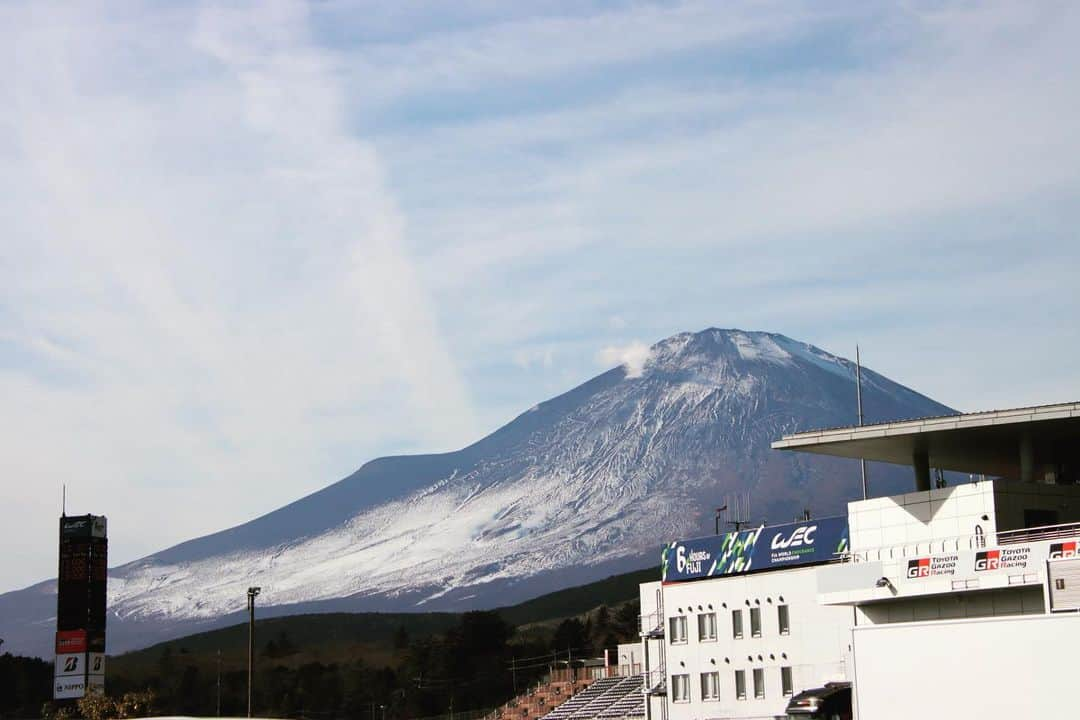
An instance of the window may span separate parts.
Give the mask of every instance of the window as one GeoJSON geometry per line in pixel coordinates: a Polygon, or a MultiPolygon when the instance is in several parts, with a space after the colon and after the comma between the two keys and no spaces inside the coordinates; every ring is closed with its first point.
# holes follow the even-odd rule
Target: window
{"type": "Polygon", "coordinates": [[[670,644],[687,643],[687,621],[685,616],[675,616],[670,619],[670,644]]]}
{"type": "Polygon", "coordinates": [[[752,637],[761,637],[761,611],[759,607],[750,608],[750,615],[751,631],[752,637]]]}
{"type": "Polygon", "coordinates": [[[793,695],[792,667],[781,667],[781,676],[782,692],[783,696],[788,697],[793,695]]]}
{"type": "Polygon", "coordinates": [[[745,670],[735,670],[735,688],[736,698],[739,700],[746,700],[746,685],[745,670]]]}
{"type": "Polygon", "coordinates": [[[689,674],[672,675],[672,698],[673,702],[684,703],[689,702],[689,674]]]}
{"type": "Polygon", "coordinates": [[[738,639],[743,638],[743,630],[742,611],[737,609],[732,611],[732,624],[733,638],[738,639]]]}
{"type": "Polygon", "coordinates": [[[754,698],[765,698],[765,693],[764,670],[761,668],[753,669],[754,698]]]}
{"type": "Polygon", "coordinates": [[[777,606],[778,616],[778,626],[780,635],[790,635],[790,625],[789,608],[785,603],[777,606]]]}
{"type": "Polygon", "coordinates": [[[698,632],[700,641],[716,641],[716,617],[715,613],[706,613],[698,615],[698,632]]]}
{"type": "Polygon", "coordinates": [[[700,677],[701,683],[701,696],[703,701],[711,701],[718,700],[719,696],[719,672],[712,672],[701,673],[700,677]]]}

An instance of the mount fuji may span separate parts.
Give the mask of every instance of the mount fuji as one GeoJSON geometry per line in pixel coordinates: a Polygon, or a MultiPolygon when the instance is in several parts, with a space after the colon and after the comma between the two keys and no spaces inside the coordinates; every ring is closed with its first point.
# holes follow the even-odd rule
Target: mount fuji
{"type": "MultiPolygon", "coordinates": [[[[855,368],[852,362],[776,333],[712,329],[675,335],[652,346],[644,363],[613,368],[564,394],[536,405],[483,439],[454,453],[377,458],[334,484],[245,524],[192,540],[109,570],[109,651],[115,653],[241,620],[247,586],[261,585],[260,616],[330,611],[435,611],[494,607],[658,562],[659,545],[671,539],[711,533],[714,506],[725,494],[750,494],[752,521],[785,522],[806,507],[819,516],[840,513],[858,489],[858,464],[852,461],[771,451],[768,444],[788,432],[855,423],[855,368]]],[[[55,580],[0,595],[0,634],[8,651],[50,655],[55,611],[55,580]]],[[[950,408],[864,368],[863,395],[866,419],[871,422],[951,413],[950,408]]],[[[908,475],[902,468],[873,467],[874,493],[898,490],[908,475]]]]}

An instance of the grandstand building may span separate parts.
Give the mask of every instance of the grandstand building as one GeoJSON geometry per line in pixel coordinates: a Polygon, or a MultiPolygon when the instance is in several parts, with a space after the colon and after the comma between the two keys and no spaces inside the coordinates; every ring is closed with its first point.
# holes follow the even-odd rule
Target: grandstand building
{"type": "Polygon", "coordinates": [[[1074,714],[1071,686],[1074,650],[1080,642],[1080,402],[802,433],[777,440],[773,448],[911,465],[914,471],[914,492],[851,502],[846,516],[770,526],[668,544],[663,553],[662,581],[641,585],[645,715],[650,720],[697,720],[783,717],[790,697],[828,682],[852,682],[855,717],[877,720],[926,716],[958,718],[1064,717],[1074,714]],[[964,481],[947,485],[945,471],[964,473],[964,481]]]}

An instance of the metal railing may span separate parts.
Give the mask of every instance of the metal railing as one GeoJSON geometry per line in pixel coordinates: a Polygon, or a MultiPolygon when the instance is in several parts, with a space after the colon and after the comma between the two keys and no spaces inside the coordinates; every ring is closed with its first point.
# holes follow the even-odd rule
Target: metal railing
{"type": "Polygon", "coordinates": [[[1038,540],[1056,539],[1080,536],[1080,523],[1068,523],[1062,524],[997,532],[998,544],[1013,544],[1038,540]]]}
{"type": "Polygon", "coordinates": [[[995,533],[978,533],[917,541],[912,543],[898,544],[845,552],[839,555],[840,562],[866,562],[886,560],[897,560],[912,557],[980,549],[988,546],[1003,545],[1080,536],[1080,523],[1068,523],[1057,525],[1002,531],[995,533]]]}
{"type": "Polygon", "coordinates": [[[656,612],[639,615],[639,624],[640,632],[643,636],[658,637],[662,637],[665,631],[664,618],[662,612],[656,612]]]}
{"type": "Polygon", "coordinates": [[[649,670],[644,676],[644,693],[651,695],[666,695],[666,682],[667,678],[666,673],[666,668],[663,666],[649,670]]]}
{"type": "Polygon", "coordinates": [[[983,547],[987,544],[987,536],[982,534],[968,535],[933,539],[898,545],[890,545],[867,549],[850,551],[840,554],[840,562],[867,562],[887,560],[894,560],[925,555],[955,552],[983,547]]]}

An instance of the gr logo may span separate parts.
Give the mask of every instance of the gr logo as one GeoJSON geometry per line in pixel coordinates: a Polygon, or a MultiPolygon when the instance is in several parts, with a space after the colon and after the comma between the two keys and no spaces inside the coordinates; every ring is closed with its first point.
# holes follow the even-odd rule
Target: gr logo
{"type": "Polygon", "coordinates": [[[65,658],[64,665],[63,671],[67,673],[75,672],[77,670],[79,658],[77,656],[65,658]]]}
{"type": "Polygon", "coordinates": [[[982,551],[976,553],[975,565],[974,570],[978,571],[995,570],[1000,568],[1000,550],[992,550],[990,551],[982,551]]]}
{"type": "Polygon", "coordinates": [[[930,558],[919,558],[908,561],[906,576],[908,578],[921,578],[930,576],[930,558]]]}
{"type": "Polygon", "coordinates": [[[1071,558],[1078,557],[1077,547],[1078,543],[1074,541],[1050,544],[1049,559],[1071,558]]]}

